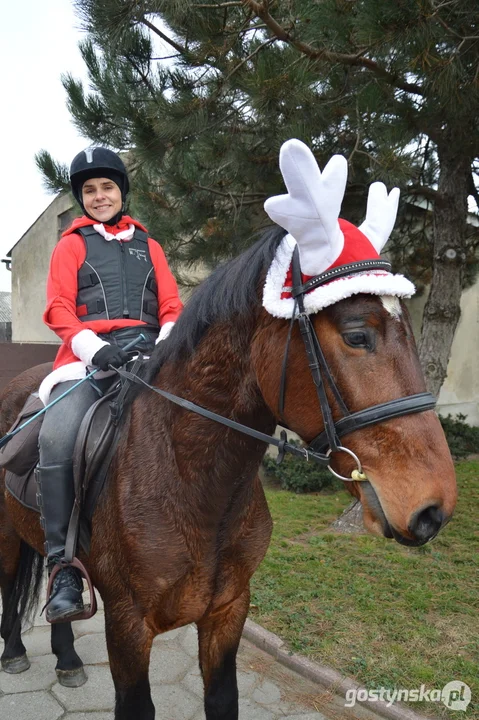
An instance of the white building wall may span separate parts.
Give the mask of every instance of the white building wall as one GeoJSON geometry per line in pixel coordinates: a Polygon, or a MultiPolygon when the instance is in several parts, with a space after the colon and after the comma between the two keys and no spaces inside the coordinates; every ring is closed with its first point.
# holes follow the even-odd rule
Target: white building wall
{"type": "Polygon", "coordinates": [[[64,229],[60,225],[62,216],[72,216],[72,200],[67,194],[56,198],[15,245],[11,252],[12,264],[12,342],[38,342],[59,344],[60,340],[43,322],[42,317],[46,303],[46,282],[48,273],[50,256],[59,238],[60,231],[64,229]]]}
{"type": "MultiPolygon", "coordinates": [[[[462,413],[467,416],[467,423],[479,426],[479,278],[473,286],[464,292],[461,299],[461,316],[453,342],[451,355],[448,366],[446,379],[441,389],[438,401],[438,410],[442,415],[462,413]]],[[[419,338],[421,324],[422,313],[427,298],[426,293],[423,297],[410,299],[409,303],[415,334],[419,338]]]]}

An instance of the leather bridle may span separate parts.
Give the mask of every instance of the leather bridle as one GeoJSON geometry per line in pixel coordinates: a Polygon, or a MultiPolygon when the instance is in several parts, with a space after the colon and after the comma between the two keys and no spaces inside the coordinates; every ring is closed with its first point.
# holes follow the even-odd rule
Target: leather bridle
{"type": "Polygon", "coordinates": [[[325,272],[302,284],[298,247],[293,252],[292,264],[293,286],[292,292],[295,302],[284,353],[279,396],[279,412],[283,416],[286,385],[286,374],[288,354],[294,323],[298,322],[304,343],[309,366],[316,389],[325,429],[316,436],[306,449],[289,442],[285,430],[281,431],[279,439],[224,417],[166,391],[149,384],[139,376],[127,371],[111,367],[121,376],[130,381],[145,386],[170,401],[188,410],[261,441],[276,446],[279,450],[277,462],[281,462],[286,452],[313,460],[329,469],[333,474],[345,481],[358,481],[367,480],[357,456],[349,449],[340,444],[339,438],[356,431],[400,416],[427,411],[435,408],[436,400],[432,394],[425,392],[378,404],[354,413],[350,413],[333,378],[312,323],[303,303],[305,293],[335,279],[371,270],[390,271],[391,265],[385,260],[366,260],[341,266],[325,272]],[[330,468],[331,452],[347,452],[356,461],[357,467],[349,478],[339,475],[330,468]],[[343,415],[339,420],[334,421],[331,407],[327,398],[326,383],[332,393],[343,415]]]}
{"type": "Polygon", "coordinates": [[[361,463],[354,453],[340,444],[339,438],[356,431],[400,416],[427,411],[435,408],[436,400],[431,393],[425,392],[393,400],[370,407],[354,413],[350,413],[332,376],[310,317],[305,309],[304,296],[307,292],[340,277],[349,276],[369,270],[391,271],[390,263],[383,260],[366,260],[340,266],[312,278],[304,284],[302,282],[298,246],[296,246],[292,257],[292,276],[293,282],[292,295],[295,301],[283,362],[279,399],[279,410],[281,418],[284,411],[287,360],[293,325],[297,320],[304,343],[309,366],[316,389],[325,429],[314,438],[306,449],[308,453],[328,456],[333,452],[343,451],[352,456],[356,461],[358,467],[351,478],[340,476],[329,468],[335,475],[343,480],[354,481],[367,479],[362,470],[361,463]],[[326,392],[327,383],[341,411],[343,417],[335,422],[326,392]]]}

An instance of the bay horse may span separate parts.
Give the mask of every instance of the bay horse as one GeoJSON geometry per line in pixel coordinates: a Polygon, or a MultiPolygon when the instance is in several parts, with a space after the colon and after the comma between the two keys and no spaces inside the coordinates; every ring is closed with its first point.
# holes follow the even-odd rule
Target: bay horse
{"type": "MultiPolygon", "coordinates": [[[[145,389],[135,392],[124,418],[121,439],[94,516],[90,555],[79,554],[104,602],[107,647],[116,696],[115,720],[152,720],[155,715],[148,677],[150,650],[154,636],[190,623],[197,624],[206,720],[235,720],[239,717],[235,659],[249,605],[251,577],[265,555],[270,540],[272,523],[257,471],[266,448],[264,443],[187,411],[145,389]]],[[[215,271],[194,293],[168,339],[156,346],[143,377],[150,383],[265,433],[273,432],[277,423],[283,359],[289,328],[289,321],[273,317],[262,307],[261,292],[266,274],[285,231],[276,227],[240,256],[215,271]]],[[[347,483],[348,490],[363,503],[365,526],[371,531],[413,546],[429,541],[451,517],[456,501],[455,470],[438,416],[431,410],[387,420],[350,434],[347,446],[360,458],[368,481],[347,483]]],[[[426,389],[406,308],[398,299],[360,294],[334,304],[310,317],[331,373],[349,409],[354,412],[426,389]]],[[[0,496],[0,578],[3,606],[1,633],[5,645],[1,663],[12,671],[25,669],[26,658],[18,621],[35,599],[42,571],[43,536],[38,514],[24,507],[4,490],[0,496]]],[[[323,422],[300,331],[295,325],[290,338],[282,420],[307,443],[323,429],[323,422]]],[[[0,395],[0,436],[11,426],[30,392],[36,389],[48,370],[41,365],[15,378],[0,395]]],[[[82,662],[75,652],[70,625],[52,626],[52,647],[58,658],[57,671],[68,674],[82,671],[82,662]]],[[[348,476],[354,464],[348,455],[334,454],[333,468],[348,476]]],[[[336,396],[326,388],[334,418],[341,416],[336,396]]]]}

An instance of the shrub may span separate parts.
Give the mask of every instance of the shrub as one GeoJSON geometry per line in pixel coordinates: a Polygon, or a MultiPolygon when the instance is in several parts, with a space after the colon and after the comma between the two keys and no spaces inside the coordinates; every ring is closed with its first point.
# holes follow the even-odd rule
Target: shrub
{"type": "MultiPolygon", "coordinates": [[[[278,465],[275,459],[268,455],[263,458],[263,467],[266,475],[275,478],[279,481],[281,487],[296,493],[318,492],[325,489],[334,490],[342,488],[343,484],[330,473],[327,469],[320,466],[311,459],[308,463],[305,459],[290,454],[286,454],[282,463],[278,465]]],[[[302,445],[298,441],[290,440],[291,444],[302,445]]]]}
{"type": "Polygon", "coordinates": [[[466,422],[467,416],[459,413],[454,417],[450,414],[445,417],[438,415],[445,434],[451,453],[455,459],[461,459],[473,453],[479,453],[479,427],[470,426],[466,422]]]}

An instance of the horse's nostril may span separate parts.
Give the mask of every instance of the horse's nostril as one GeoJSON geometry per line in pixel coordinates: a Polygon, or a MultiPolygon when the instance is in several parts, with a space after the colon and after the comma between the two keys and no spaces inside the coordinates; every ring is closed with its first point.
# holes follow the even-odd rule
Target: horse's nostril
{"type": "Polygon", "coordinates": [[[424,543],[431,539],[437,534],[445,519],[445,517],[441,509],[435,505],[431,505],[419,511],[412,516],[408,529],[415,539],[424,543]]]}

